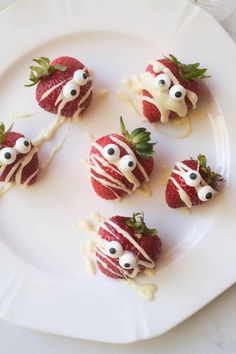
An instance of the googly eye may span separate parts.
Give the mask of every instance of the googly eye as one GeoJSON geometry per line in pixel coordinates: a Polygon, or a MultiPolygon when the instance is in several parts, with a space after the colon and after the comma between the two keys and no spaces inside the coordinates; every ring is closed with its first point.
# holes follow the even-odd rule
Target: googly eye
{"type": "Polygon", "coordinates": [[[208,201],[212,198],[215,193],[216,195],[216,191],[211,187],[212,186],[206,185],[202,187],[198,190],[198,196],[201,201],[208,201]]]}
{"type": "Polygon", "coordinates": [[[128,251],[124,251],[123,255],[119,258],[119,262],[120,266],[124,269],[132,269],[136,267],[137,263],[137,259],[135,255],[132,252],[128,251]]]}
{"type": "Polygon", "coordinates": [[[174,85],[170,88],[169,95],[172,99],[176,101],[180,101],[184,99],[186,94],[186,91],[184,87],[180,85],[176,84],[178,85],[174,85]]]}
{"type": "Polygon", "coordinates": [[[120,161],[120,169],[124,172],[130,172],[134,170],[137,164],[137,161],[135,157],[131,155],[126,155],[122,157],[120,161]]]}
{"type": "Polygon", "coordinates": [[[75,72],[73,77],[75,81],[78,85],[82,86],[86,84],[88,80],[88,76],[86,72],[83,70],[79,70],[75,71],[75,72]]]}
{"type": "Polygon", "coordinates": [[[80,91],[79,86],[74,83],[70,82],[68,82],[63,88],[62,93],[64,98],[71,100],[75,99],[79,95],[80,91]]]}
{"type": "Polygon", "coordinates": [[[110,162],[116,161],[120,156],[120,150],[118,146],[114,144],[109,144],[104,147],[103,152],[104,157],[110,162]]]}
{"type": "Polygon", "coordinates": [[[195,187],[199,185],[201,181],[201,176],[199,172],[194,170],[193,170],[186,172],[186,173],[184,177],[185,182],[188,186],[195,187]]]}
{"type": "Polygon", "coordinates": [[[14,148],[7,148],[7,147],[0,150],[0,163],[4,165],[9,165],[13,163],[16,159],[16,152],[14,148]]]}
{"type": "Polygon", "coordinates": [[[29,140],[23,137],[21,138],[19,138],[16,142],[14,148],[15,146],[15,148],[19,153],[26,154],[30,151],[31,147],[31,144],[29,140]]]}
{"type": "Polygon", "coordinates": [[[110,241],[106,246],[106,251],[107,255],[108,255],[112,258],[116,258],[120,257],[123,253],[123,249],[121,244],[117,241],[110,241]]]}
{"type": "Polygon", "coordinates": [[[165,91],[168,90],[171,84],[171,80],[169,76],[165,74],[160,74],[156,76],[155,80],[155,84],[161,91],[165,91]]]}

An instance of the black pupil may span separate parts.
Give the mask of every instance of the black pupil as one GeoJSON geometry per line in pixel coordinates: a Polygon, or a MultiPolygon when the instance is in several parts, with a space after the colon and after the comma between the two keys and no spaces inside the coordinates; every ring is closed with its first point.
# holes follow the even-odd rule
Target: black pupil
{"type": "Polygon", "coordinates": [[[175,97],[180,98],[182,95],[183,94],[179,91],[178,90],[175,94],[175,97]]]}
{"type": "Polygon", "coordinates": [[[29,142],[28,141],[24,141],[24,144],[27,148],[29,146],[29,142]]]}
{"type": "Polygon", "coordinates": [[[115,254],[116,253],[116,249],[114,248],[110,248],[109,251],[110,254],[115,254]]]}
{"type": "Polygon", "coordinates": [[[11,153],[7,152],[4,154],[4,156],[6,159],[10,159],[11,157],[11,153]]]}
{"type": "Polygon", "coordinates": [[[134,163],[131,161],[129,161],[128,164],[129,167],[133,167],[134,163]]]}
{"type": "Polygon", "coordinates": [[[166,80],[162,79],[160,81],[159,79],[159,83],[162,85],[165,85],[165,81],[166,80]]]}
{"type": "Polygon", "coordinates": [[[194,180],[198,177],[197,176],[195,173],[191,173],[190,176],[191,179],[194,180]]]}
{"type": "Polygon", "coordinates": [[[109,148],[107,152],[108,152],[109,155],[113,155],[115,152],[115,151],[113,148],[109,148]]]}
{"type": "Polygon", "coordinates": [[[212,197],[212,193],[210,192],[209,191],[206,195],[206,199],[211,199],[212,197]]]}
{"type": "Polygon", "coordinates": [[[87,78],[87,74],[85,73],[84,72],[82,76],[84,77],[82,78],[86,80],[87,78]]]}
{"type": "Polygon", "coordinates": [[[70,93],[72,96],[75,96],[77,92],[75,89],[72,89],[70,93]]]}
{"type": "Polygon", "coordinates": [[[130,264],[129,263],[125,263],[124,266],[125,268],[129,268],[130,266],[130,264]]]}

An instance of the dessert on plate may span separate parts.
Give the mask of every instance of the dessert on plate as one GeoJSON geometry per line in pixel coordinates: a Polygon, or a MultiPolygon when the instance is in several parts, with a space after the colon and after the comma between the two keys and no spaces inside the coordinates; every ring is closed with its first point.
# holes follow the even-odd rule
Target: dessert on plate
{"type": "Polygon", "coordinates": [[[149,142],[151,134],[144,128],[137,128],[130,133],[127,130],[121,116],[120,121],[122,135],[114,134],[107,135],[100,138],[93,143],[90,155],[90,174],[92,185],[95,191],[101,198],[109,200],[116,199],[132,193],[146,181],[148,182],[154,166],[154,161],[152,157],[154,153],[154,143],[149,142]]]}
{"type": "Polygon", "coordinates": [[[161,241],[157,234],[157,230],[148,228],[144,221],[144,217],[142,213],[134,213],[132,217],[116,216],[104,220],[97,233],[96,252],[96,261],[99,268],[106,276],[117,279],[123,279],[134,278],[146,269],[154,268],[161,252],[161,241]]]}
{"type": "Polygon", "coordinates": [[[130,101],[145,118],[152,123],[156,122],[167,123],[171,118],[180,117],[185,117],[189,111],[195,109],[197,104],[200,91],[198,80],[210,77],[206,73],[207,69],[201,68],[199,63],[189,64],[183,64],[173,55],[171,54],[167,57],[151,61],[146,68],[145,72],[123,81],[130,101]]]}
{"type": "Polygon", "coordinates": [[[47,57],[41,57],[33,60],[37,65],[30,66],[31,71],[30,74],[30,79],[31,83],[24,86],[29,87],[37,84],[36,93],[36,99],[39,105],[45,110],[66,118],[77,118],[80,114],[86,110],[90,103],[92,98],[92,84],[93,80],[89,70],[78,60],[74,58],[65,56],[54,59],[51,63],[47,57]]]}
{"type": "Polygon", "coordinates": [[[6,131],[4,124],[0,122],[0,182],[13,182],[17,184],[31,185],[36,182],[38,172],[39,168],[38,153],[38,148],[33,145],[33,143],[22,134],[17,132],[11,131],[11,127],[6,131]]]}
{"type": "Polygon", "coordinates": [[[218,191],[218,186],[219,182],[223,180],[220,174],[213,172],[207,164],[207,158],[203,155],[199,155],[197,159],[189,159],[176,163],[172,171],[167,184],[165,194],[166,201],[169,207],[174,208],[186,207],[191,208],[192,206],[196,206],[208,201],[211,200],[218,191]]]}

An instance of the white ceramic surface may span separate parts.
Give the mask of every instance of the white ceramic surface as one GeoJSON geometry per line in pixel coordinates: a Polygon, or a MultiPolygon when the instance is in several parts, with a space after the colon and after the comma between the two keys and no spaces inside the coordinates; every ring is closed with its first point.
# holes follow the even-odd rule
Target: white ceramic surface
{"type": "MultiPolygon", "coordinates": [[[[33,98],[33,91],[21,89],[26,79],[27,67],[32,57],[43,54],[54,57],[64,53],[77,56],[89,66],[93,67],[96,75],[96,90],[105,87],[109,89],[110,96],[97,107],[93,107],[80,124],[72,126],[64,146],[38,184],[30,190],[14,189],[1,200],[1,288],[0,314],[2,318],[25,326],[82,338],[111,342],[128,342],[150,337],[164,332],[197,310],[225,289],[235,281],[235,243],[232,230],[235,189],[231,183],[234,178],[235,170],[229,161],[234,142],[230,138],[234,133],[234,106],[232,102],[234,85],[232,78],[235,74],[234,63],[236,56],[235,46],[217,23],[204,12],[182,1],[177,1],[173,12],[173,2],[149,2],[150,8],[157,5],[158,11],[143,16],[144,3],[126,2],[124,14],[124,3],[114,4],[109,11],[110,2],[93,3],[94,12],[86,11],[88,3],[68,1],[57,1],[57,12],[50,11],[51,6],[55,8],[55,2],[42,1],[40,7],[44,14],[44,21],[31,20],[34,9],[33,2],[22,1],[1,14],[0,28],[4,49],[2,60],[0,94],[2,98],[0,113],[10,120],[9,111],[38,111],[33,98]],[[122,76],[129,76],[141,70],[148,59],[161,55],[164,52],[173,52],[189,61],[197,59],[211,70],[212,77],[208,85],[214,97],[202,109],[213,114],[214,120],[193,118],[193,132],[188,138],[181,140],[169,139],[153,130],[153,134],[158,140],[159,165],[154,174],[152,185],[155,190],[151,199],[144,199],[137,195],[127,199],[120,204],[101,201],[93,194],[77,156],[85,157],[90,146],[84,134],[91,131],[95,136],[118,129],[117,117],[121,112],[126,118],[129,128],[137,126],[139,122],[131,110],[116,98],[114,93],[122,76]],[[150,222],[158,224],[160,233],[164,235],[164,255],[157,276],[152,280],[159,288],[156,300],[150,303],[143,301],[132,289],[103,277],[89,278],[85,271],[79,250],[81,243],[89,236],[76,230],[74,225],[78,218],[87,218],[90,211],[98,211],[107,216],[116,213],[129,214],[141,202],[150,222]],[[163,190],[159,185],[161,166],[163,162],[171,164],[177,159],[199,153],[199,140],[202,152],[206,153],[219,172],[223,173],[227,181],[225,190],[213,203],[194,210],[191,216],[170,210],[161,201],[158,210],[152,211],[155,200],[163,198],[163,190]],[[226,49],[219,53],[217,43],[211,42],[215,35],[226,49]],[[166,27],[165,19],[168,14],[171,26],[166,27]],[[88,202],[87,207],[81,202],[85,197],[88,202]],[[129,14],[135,11],[132,24],[129,14]],[[70,174],[71,164],[75,173],[70,174]],[[19,212],[19,208],[24,209],[24,214],[19,212]],[[147,19],[153,26],[147,26],[147,19]],[[2,35],[7,32],[7,39],[2,35]],[[109,19],[104,15],[110,13],[109,19]]],[[[51,116],[42,112],[28,119],[15,121],[15,125],[32,137],[52,120],[51,116]]]]}

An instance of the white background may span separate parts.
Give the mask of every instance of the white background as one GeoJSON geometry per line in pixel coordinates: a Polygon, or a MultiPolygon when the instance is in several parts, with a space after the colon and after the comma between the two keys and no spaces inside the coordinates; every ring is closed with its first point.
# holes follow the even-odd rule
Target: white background
{"type": "MultiPolygon", "coordinates": [[[[109,345],[84,341],[36,332],[20,328],[0,321],[0,354],[63,354],[86,353],[92,354],[107,353],[111,354],[116,353],[136,353],[187,354],[216,354],[220,353],[227,354],[236,354],[236,285],[227,291],[195,315],[171,331],[158,338],[136,344],[126,345],[109,345]]],[[[206,9],[214,15],[222,24],[232,37],[236,40],[236,0],[199,0],[193,2],[198,4],[206,9]]],[[[11,0],[0,0],[0,10],[14,1],[11,0]]],[[[36,2],[38,7],[40,2],[36,2]]]]}

